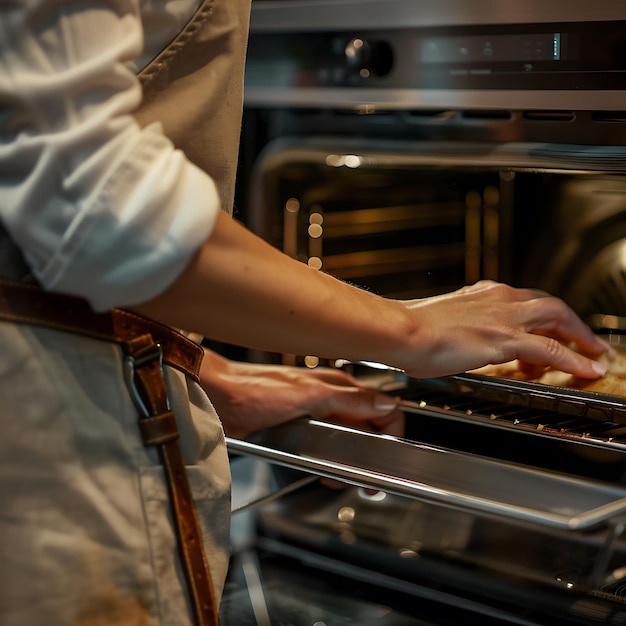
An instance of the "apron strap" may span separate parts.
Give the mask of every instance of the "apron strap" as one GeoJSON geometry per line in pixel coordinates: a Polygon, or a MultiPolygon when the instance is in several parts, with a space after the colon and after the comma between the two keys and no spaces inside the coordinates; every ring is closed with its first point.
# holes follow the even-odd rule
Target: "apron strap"
{"type": "Polygon", "coordinates": [[[121,344],[145,334],[150,334],[156,342],[161,345],[165,363],[180,370],[198,382],[200,365],[204,354],[202,347],[171,328],[124,309],[113,309],[105,313],[94,313],[87,302],[83,299],[58,293],[45,291],[34,284],[4,280],[0,278],[0,319],[12,322],[41,326],[121,344]]]}
{"type": "Polygon", "coordinates": [[[218,611],[210,572],[203,547],[202,536],[184,464],[178,443],[179,437],[175,417],[170,409],[162,366],[162,349],[148,333],[124,344],[129,386],[141,416],[139,422],[144,444],[157,446],[165,470],[181,559],[198,626],[218,626],[218,611]]]}

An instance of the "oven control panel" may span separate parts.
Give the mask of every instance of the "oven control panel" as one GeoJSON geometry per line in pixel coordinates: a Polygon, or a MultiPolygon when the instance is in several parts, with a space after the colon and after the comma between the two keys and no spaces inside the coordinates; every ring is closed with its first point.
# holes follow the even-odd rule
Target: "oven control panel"
{"type": "MultiPolygon", "coordinates": [[[[246,102],[252,106],[277,105],[350,107],[367,104],[381,108],[431,107],[476,108],[494,107],[588,110],[623,110],[626,80],[626,9],[621,9],[621,18],[583,21],[542,21],[517,22],[488,20],[485,13],[485,23],[453,23],[424,19],[422,25],[399,19],[392,25],[367,24],[355,14],[355,27],[349,28],[346,18],[337,25],[330,17],[326,27],[309,27],[296,21],[286,25],[268,21],[265,11],[260,12],[265,19],[256,23],[254,5],[246,75],[246,102]]],[[[364,1],[362,13],[373,9],[364,1]]]]}

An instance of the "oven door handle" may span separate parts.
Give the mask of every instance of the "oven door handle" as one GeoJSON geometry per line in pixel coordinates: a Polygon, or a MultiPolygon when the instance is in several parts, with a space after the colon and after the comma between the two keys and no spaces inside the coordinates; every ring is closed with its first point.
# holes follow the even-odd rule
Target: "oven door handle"
{"type": "Polygon", "coordinates": [[[512,521],[569,530],[581,530],[626,519],[626,490],[590,480],[539,470],[516,464],[418,443],[404,439],[336,425],[308,418],[303,418],[259,432],[244,441],[227,437],[229,452],[260,458],[270,463],[341,481],[350,484],[500,519],[507,518],[512,521]]]}

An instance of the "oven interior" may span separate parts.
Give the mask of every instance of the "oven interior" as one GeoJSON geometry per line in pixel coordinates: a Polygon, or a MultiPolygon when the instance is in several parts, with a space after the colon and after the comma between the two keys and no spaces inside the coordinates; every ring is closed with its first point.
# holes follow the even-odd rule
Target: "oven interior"
{"type": "MultiPolygon", "coordinates": [[[[279,137],[264,145],[251,174],[247,223],[258,234],[296,259],[381,295],[397,298],[417,298],[450,291],[483,279],[499,280],[517,286],[544,289],[564,299],[586,321],[599,314],[626,316],[625,262],[626,228],[626,180],[622,172],[626,150],[618,146],[599,151],[593,146],[516,142],[442,141],[329,136],[320,134],[309,136],[279,137]]],[[[293,362],[295,357],[283,356],[285,362],[293,362]]]]}

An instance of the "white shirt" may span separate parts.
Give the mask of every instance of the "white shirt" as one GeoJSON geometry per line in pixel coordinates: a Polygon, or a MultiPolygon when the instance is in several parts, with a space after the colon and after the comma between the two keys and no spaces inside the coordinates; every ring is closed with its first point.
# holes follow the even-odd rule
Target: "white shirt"
{"type": "Polygon", "coordinates": [[[65,0],[0,0],[0,219],[20,249],[43,287],[86,297],[96,310],[135,304],[157,295],[176,279],[199,246],[210,236],[221,204],[213,181],[170,143],[157,124],[142,130],[131,115],[141,101],[141,89],[135,72],[149,62],[176,34],[200,4],[200,0],[104,0],[88,3],[65,0]]]}

